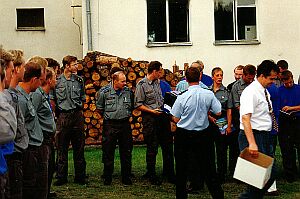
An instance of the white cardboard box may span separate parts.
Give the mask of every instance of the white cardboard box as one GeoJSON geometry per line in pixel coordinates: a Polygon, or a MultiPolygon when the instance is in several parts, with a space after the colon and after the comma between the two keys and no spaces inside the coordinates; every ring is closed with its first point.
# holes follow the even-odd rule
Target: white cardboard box
{"type": "Polygon", "coordinates": [[[273,158],[261,153],[259,153],[258,158],[253,158],[250,154],[248,148],[245,148],[241,153],[239,157],[238,158],[234,174],[234,178],[244,182],[257,188],[262,189],[267,182],[270,178],[272,167],[274,160],[273,158]]]}

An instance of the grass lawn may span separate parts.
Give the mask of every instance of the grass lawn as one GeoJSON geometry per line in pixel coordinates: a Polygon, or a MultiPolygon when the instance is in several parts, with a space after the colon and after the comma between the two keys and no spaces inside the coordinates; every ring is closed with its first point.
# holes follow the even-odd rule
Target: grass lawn
{"type": "MultiPolygon", "coordinates": [[[[58,187],[52,186],[52,190],[55,191],[60,199],[67,199],[72,198],[76,199],[97,198],[101,199],[104,198],[120,199],[143,198],[147,199],[160,198],[175,198],[175,186],[166,182],[165,182],[160,186],[155,186],[148,183],[148,181],[142,179],[141,177],[145,172],[145,156],[146,146],[135,146],[133,152],[132,170],[135,176],[132,186],[123,186],[120,180],[120,163],[118,150],[116,150],[115,167],[113,178],[113,182],[111,186],[104,186],[103,181],[100,177],[103,169],[103,165],[101,162],[101,154],[102,156],[101,148],[97,147],[90,147],[86,148],[85,153],[87,164],[87,172],[89,184],[82,186],[73,183],[74,173],[72,154],[72,151],[69,152],[69,171],[68,184],[58,187]]],[[[300,199],[300,180],[294,183],[287,183],[282,176],[281,159],[279,150],[277,150],[277,159],[279,174],[279,178],[277,182],[277,186],[281,196],[275,197],[264,197],[267,198],[294,199],[300,199]]],[[[245,185],[232,182],[231,183],[227,183],[222,186],[225,193],[225,198],[231,199],[236,197],[244,190],[245,185]]],[[[212,198],[206,188],[199,194],[189,194],[189,198],[212,198]]],[[[162,170],[162,161],[161,152],[160,150],[157,160],[157,172],[159,175],[162,170]]]]}

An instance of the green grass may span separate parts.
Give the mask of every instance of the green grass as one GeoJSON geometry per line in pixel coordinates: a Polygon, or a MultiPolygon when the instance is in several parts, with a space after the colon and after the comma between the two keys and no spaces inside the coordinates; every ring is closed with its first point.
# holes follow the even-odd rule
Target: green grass
{"type": "MultiPolygon", "coordinates": [[[[143,146],[135,146],[133,152],[133,162],[132,167],[135,177],[132,186],[123,186],[120,180],[120,162],[118,150],[116,150],[115,167],[113,178],[113,182],[111,186],[104,186],[101,177],[103,168],[103,164],[101,162],[101,154],[102,156],[101,148],[97,147],[90,147],[86,148],[85,153],[87,164],[87,173],[89,177],[89,181],[88,185],[82,186],[73,183],[74,174],[72,154],[72,151],[69,152],[69,178],[68,176],[69,183],[60,187],[52,186],[52,190],[58,194],[58,198],[65,199],[73,198],[76,199],[96,198],[103,199],[101,198],[122,199],[143,198],[147,199],[162,198],[175,198],[175,186],[166,182],[165,182],[160,186],[155,186],[148,183],[148,181],[142,179],[141,177],[145,172],[145,156],[146,148],[143,146]]],[[[300,199],[300,181],[293,183],[287,183],[282,177],[282,168],[279,167],[279,178],[277,181],[277,187],[281,194],[277,197],[265,197],[268,198],[293,199],[300,199]]],[[[225,193],[225,198],[231,199],[236,198],[244,189],[246,185],[233,183],[227,183],[222,186],[225,193]]],[[[212,198],[206,188],[205,190],[195,195],[189,195],[189,198],[203,198],[201,199],[212,198]]],[[[160,174],[162,167],[162,162],[161,151],[157,158],[157,173],[160,174]]],[[[281,165],[280,153],[278,149],[276,154],[279,166],[281,165]]]]}

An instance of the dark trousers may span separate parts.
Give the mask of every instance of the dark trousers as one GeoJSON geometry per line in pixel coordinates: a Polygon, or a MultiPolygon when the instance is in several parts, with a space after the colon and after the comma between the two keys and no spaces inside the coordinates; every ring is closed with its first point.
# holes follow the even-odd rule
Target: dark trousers
{"type": "Polygon", "coordinates": [[[217,161],[217,172],[219,177],[221,181],[224,181],[227,173],[227,167],[229,164],[229,170],[230,176],[233,176],[238,156],[240,154],[238,142],[238,132],[236,131],[231,132],[229,135],[222,135],[219,130],[219,128],[215,125],[213,125],[211,129],[214,132],[215,136],[216,153],[217,161]],[[227,160],[227,152],[229,148],[229,157],[227,160]]]}
{"type": "Polygon", "coordinates": [[[167,122],[166,115],[162,115],[158,116],[146,113],[143,113],[143,126],[144,140],[147,146],[146,158],[147,168],[147,172],[151,175],[155,175],[156,158],[158,151],[158,146],[161,145],[162,152],[163,158],[163,165],[164,171],[166,175],[174,175],[174,167],[173,144],[173,139],[172,134],[170,130],[170,127],[166,128],[166,126],[170,126],[170,122],[167,122]]]}
{"type": "Polygon", "coordinates": [[[75,180],[83,180],[86,176],[86,162],[84,156],[85,136],[83,130],[84,130],[83,125],[84,120],[83,116],[82,111],[78,111],[70,113],[60,113],[57,123],[57,132],[58,130],[57,139],[58,154],[57,171],[57,178],[60,179],[67,180],[68,172],[68,152],[70,141],[73,149],[73,156],[75,172],[75,180]]]}
{"type": "Polygon", "coordinates": [[[297,173],[297,167],[296,162],[297,152],[298,154],[298,161],[300,165],[300,118],[289,116],[282,114],[280,114],[279,119],[279,129],[278,138],[281,151],[282,154],[283,166],[287,180],[289,181],[293,181],[296,179],[297,173]]]}
{"type": "Polygon", "coordinates": [[[176,173],[176,198],[182,199],[187,198],[187,194],[186,187],[187,179],[188,158],[191,153],[198,160],[201,173],[207,186],[209,191],[213,198],[220,199],[224,198],[224,193],[216,175],[214,150],[213,137],[210,132],[206,129],[202,131],[191,131],[179,128],[178,127],[175,136],[175,151],[176,173]]]}
{"type": "Polygon", "coordinates": [[[6,188],[5,198],[8,199],[22,199],[23,187],[23,154],[20,152],[14,152],[14,153],[10,155],[6,155],[6,160],[8,168],[8,180],[6,188]]]}
{"type": "MultiPolygon", "coordinates": [[[[248,186],[245,192],[240,195],[239,198],[242,199],[262,199],[264,195],[271,186],[273,183],[275,179],[276,172],[275,159],[274,162],[271,173],[271,176],[269,180],[263,188],[264,189],[259,189],[253,186],[248,186]]],[[[262,153],[272,157],[273,156],[273,152],[271,147],[271,143],[270,132],[253,130],[254,137],[257,145],[258,147],[258,151],[262,153]]],[[[245,148],[249,146],[245,133],[242,129],[239,135],[239,145],[240,151],[244,150],[245,148]]]]}
{"type": "Polygon", "coordinates": [[[44,141],[45,145],[48,147],[49,152],[48,161],[48,195],[50,192],[51,186],[53,178],[53,176],[55,172],[56,168],[55,157],[55,152],[54,143],[52,138],[48,138],[46,141],[44,137],[44,141]]]}
{"type": "Polygon", "coordinates": [[[133,146],[132,141],[132,136],[130,126],[128,119],[122,120],[104,120],[103,126],[102,143],[102,150],[103,152],[102,161],[104,165],[104,170],[103,172],[105,177],[112,175],[114,168],[114,162],[115,150],[117,143],[119,146],[119,150],[121,162],[121,171],[122,177],[129,177],[131,173],[132,157],[132,150],[133,146]]]}
{"type": "Polygon", "coordinates": [[[23,158],[23,198],[27,199],[28,198],[34,198],[45,199],[47,198],[48,188],[48,161],[49,153],[48,148],[46,145],[42,144],[41,146],[35,146],[29,145],[27,150],[25,152],[23,158]]]}

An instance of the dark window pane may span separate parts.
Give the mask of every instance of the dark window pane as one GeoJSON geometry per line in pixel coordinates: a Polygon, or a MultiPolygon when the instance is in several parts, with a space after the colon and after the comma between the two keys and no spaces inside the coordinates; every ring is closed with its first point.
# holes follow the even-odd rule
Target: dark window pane
{"type": "Polygon", "coordinates": [[[215,24],[215,40],[234,40],[234,34],[233,15],[233,2],[232,0],[230,1],[227,0],[226,2],[224,1],[215,1],[215,8],[214,12],[215,24]]]}
{"type": "Polygon", "coordinates": [[[254,7],[241,7],[237,9],[238,28],[238,39],[241,40],[252,40],[257,38],[256,35],[256,8],[254,7]]]}
{"type": "Polygon", "coordinates": [[[169,41],[170,43],[177,42],[188,42],[189,40],[189,33],[188,26],[189,22],[188,21],[188,12],[189,14],[188,5],[188,1],[186,0],[170,0],[169,3],[169,32],[170,30],[169,37],[169,41]]]}
{"type": "Polygon", "coordinates": [[[166,34],[166,1],[164,0],[148,0],[147,3],[147,19],[148,37],[148,41],[149,43],[154,42],[165,42],[167,41],[166,34]]]}
{"type": "Polygon", "coordinates": [[[44,27],[44,9],[42,8],[39,8],[35,9],[17,9],[17,28],[25,28],[40,27],[44,27]]]}
{"type": "Polygon", "coordinates": [[[238,6],[243,5],[255,5],[255,0],[237,0],[237,4],[238,6]]]}

